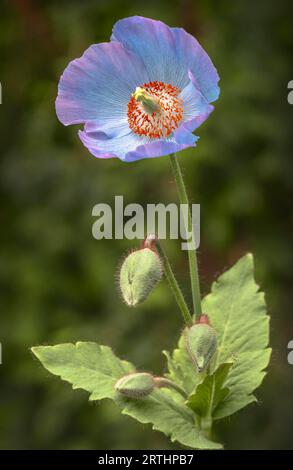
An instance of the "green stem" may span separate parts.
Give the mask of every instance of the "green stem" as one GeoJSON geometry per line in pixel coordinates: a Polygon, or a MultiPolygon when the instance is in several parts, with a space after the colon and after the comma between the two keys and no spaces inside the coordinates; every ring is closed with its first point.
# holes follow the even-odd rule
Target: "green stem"
{"type": "Polygon", "coordinates": [[[212,439],[212,418],[208,416],[206,417],[202,417],[200,420],[200,427],[202,431],[202,432],[207,439],[212,439]]]}
{"type": "Polygon", "coordinates": [[[170,380],[163,377],[155,377],[154,380],[155,383],[158,388],[167,388],[172,389],[176,391],[183,396],[183,398],[187,399],[187,395],[185,391],[179,386],[170,380]]]}
{"type": "MultiPolygon", "coordinates": [[[[202,314],[201,306],[201,302],[200,289],[198,269],[196,249],[195,247],[188,250],[189,267],[190,273],[192,295],[194,314],[198,317],[202,314]]],[[[176,182],[179,198],[181,204],[187,204],[188,208],[188,212],[187,231],[190,232],[193,230],[192,223],[192,218],[187,194],[181,170],[176,154],[171,154],[170,157],[171,165],[173,174],[176,182]]]]}
{"type": "MultiPolygon", "coordinates": [[[[208,408],[206,414],[200,418],[200,427],[203,433],[208,439],[212,439],[212,431],[213,421],[212,414],[214,401],[215,391],[216,383],[215,385],[215,380],[214,376],[211,376],[212,382],[212,387],[210,395],[209,400],[208,408]]],[[[209,371],[210,367],[209,365],[207,372],[206,370],[205,377],[209,375],[209,371]]]]}
{"type": "Polygon", "coordinates": [[[184,320],[187,326],[191,326],[192,322],[192,318],[184,298],[179,286],[175,277],[171,266],[167,256],[159,241],[156,239],[155,243],[159,254],[163,261],[164,265],[164,270],[166,278],[173,293],[178,305],[181,312],[184,320]]]}

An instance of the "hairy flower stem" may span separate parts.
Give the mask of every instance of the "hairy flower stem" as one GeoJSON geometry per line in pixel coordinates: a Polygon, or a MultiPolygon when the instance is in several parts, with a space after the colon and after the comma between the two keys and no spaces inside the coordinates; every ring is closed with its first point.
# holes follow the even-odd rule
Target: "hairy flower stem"
{"type": "Polygon", "coordinates": [[[206,417],[202,417],[200,420],[200,427],[203,434],[207,439],[212,439],[212,418],[208,416],[206,417]]]}
{"type": "Polygon", "coordinates": [[[180,288],[175,277],[171,266],[168,258],[166,254],[159,241],[160,240],[156,240],[155,243],[158,252],[164,264],[164,271],[166,278],[173,293],[180,310],[182,314],[184,321],[187,326],[191,326],[192,322],[192,318],[184,298],[180,288]]]}
{"type": "MultiPolygon", "coordinates": [[[[195,247],[188,250],[189,267],[190,273],[192,295],[194,314],[198,319],[202,312],[201,307],[201,300],[199,279],[197,259],[196,249],[195,247]]],[[[183,178],[181,170],[176,154],[170,154],[170,160],[173,174],[176,182],[179,199],[181,204],[188,204],[188,218],[186,230],[190,233],[193,229],[192,222],[192,218],[189,205],[189,202],[183,178]]]]}

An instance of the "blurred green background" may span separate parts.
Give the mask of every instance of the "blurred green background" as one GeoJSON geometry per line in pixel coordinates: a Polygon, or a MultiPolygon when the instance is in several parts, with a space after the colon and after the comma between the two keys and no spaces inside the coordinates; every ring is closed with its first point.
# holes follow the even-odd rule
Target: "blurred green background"
{"type": "MultiPolygon", "coordinates": [[[[0,22],[1,81],[3,89],[3,102],[0,109],[1,161],[0,174],[1,282],[0,336],[3,352],[3,363],[0,367],[0,447],[4,449],[136,449],[176,449],[163,435],[120,415],[112,403],[88,404],[86,392],[72,390],[70,386],[47,373],[31,355],[29,346],[89,339],[112,346],[117,354],[135,363],[139,369],[162,373],[166,367],[160,351],[175,347],[182,324],[178,310],[163,281],[145,304],[135,310],[127,309],[117,293],[115,276],[122,256],[139,243],[125,240],[95,241],[91,234],[93,205],[100,202],[113,203],[115,194],[124,196],[126,202],[152,203],[178,201],[167,158],[124,164],[118,160],[100,161],[91,156],[78,140],[76,129],[63,127],[56,118],[54,104],[59,77],[69,60],[79,57],[90,44],[109,40],[112,26],[117,19],[137,14],[161,20],[172,26],[182,26],[197,37],[211,56],[221,76],[221,96],[211,117],[199,130],[200,139],[197,148],[182,152],[180,156],[192,202],[201,204],[201,246],[199,252],[202,289],[205,294],[214,278],[247,251],[252,251],[256,258],[256,278],[265,291],[271,318],[271,341],[274,351],[268,374],[257,394],[259,401],[216,427],[217,436],[228,449],[293,449],[293,367],[287,363],[287,343],[293,336],[293,236],[293,196],[292,125],[293,107],[287,103],[287,84],[293,77],[292,61],[293,46],[291,1],[203,0],[131,0],[36,1],[30,0],[2,0],[0,22]]],[[[175,241],[165,243],[180,281],[190,302],[186,258],[175,241]]]]}

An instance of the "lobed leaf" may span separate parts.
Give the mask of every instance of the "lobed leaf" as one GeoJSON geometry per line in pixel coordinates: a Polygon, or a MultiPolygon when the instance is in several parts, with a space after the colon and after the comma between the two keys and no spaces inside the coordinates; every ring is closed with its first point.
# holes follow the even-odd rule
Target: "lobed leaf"
{"type": "MultiPolygon", "coordinates": [[[[229,393],[224,393],[218,403],[213,415],[214,419],[220,419],[230,415],[257,399],[252,393],[261,383],[266,373],[264,370],[269,364],[271,349],[267,347],[269,340],[269,318],[267,314],[264,296],[255,282],[253,258],[251,254],[247,254],[213,283],[211,291],[203,300],[203,312],[207,314],[217,333],[218,351],[210,366],[212,375],[220,370],[221,365],[228,363],[234,358],[234,365],[228,372],[223,384],[224,388],[229,389],[229,393]]],[[[180,385],[191,395],[189,404],[193,403],[194,411],[201,412],[205,407],[205,400],[209,400],[209,391],[210,379],[206,378],[203,384],[199,385],[202,381],[202,375],[195,371],[189,357],[185,351],[183,338],[181,336],[178,346],[171,355],[166,352],[169,370],[167,376],[180,385]]]]}
{"type": "Polygon", "coordinates": [[[106,346],[101,346],[91,342],[79,342],[75,344],[62,344],[54,346],[41,346],[32,348],[33,352],[47,370],[66,381],[71,383],[73,388],[84,389],[90,393],[90,400],[96,400],[110,398],[122,409],[123,414],[128,415],[142,423],[150,423],[154,429],[162,432],[170,437],[172,441],[177,441],[187,447],[205,449],[219,449],[221,445],[204,437],[199,429],[192,411],[182,403],[177,400],[165,389],[156,390],[146,397],[137,400],[124,397],[115,390],[114,386],[118,379],[127,374],[135,372],[133,365],[116,357],[110,348],[106,346]]]}
{"type": "Polygon", "coordinates": [[[272,349],[267,348],[269,340],[269,317],[266,312],[266,306],[263,293],[259,291],[259,288],[254,279],[254,264],[252,255],[248,254],[243,257],[230,269],[222,275],[218,279],[212,286],[211,292],[203,301],[203,311],[209,316],[212,326],[216,329],[218,337],[218,352],[214,364],[215,369],[235,356],[235,363],[229,372],[225,384],[229,389],[229,393],[218,407],[215,413],[215,418],[219,419],[234,413],[248,404],[256,400],[253,392],[261,383],[265,375],[264,369],[268,366],[272,349]]]}

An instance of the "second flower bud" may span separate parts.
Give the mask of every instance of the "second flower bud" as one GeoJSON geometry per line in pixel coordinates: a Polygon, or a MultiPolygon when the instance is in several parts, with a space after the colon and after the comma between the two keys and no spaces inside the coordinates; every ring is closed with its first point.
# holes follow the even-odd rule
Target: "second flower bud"
{"type": "Polygon", "coordinates": [[[147,248],[143,248],[129,254],[124,261],[121,267],[119,279],[121,293],[126,304],[133,307],[143,302],[148,296],[161,278],[163,273],[162,263],[157,253],[153,249],[147,248]]]}

